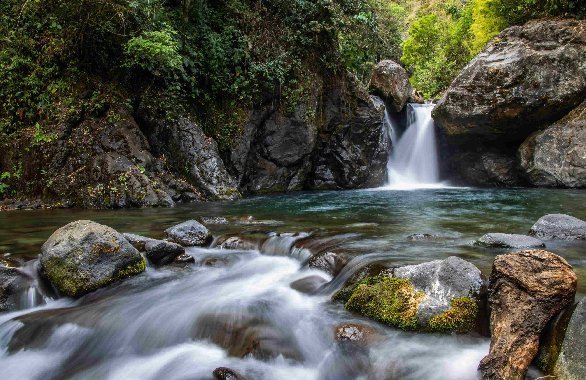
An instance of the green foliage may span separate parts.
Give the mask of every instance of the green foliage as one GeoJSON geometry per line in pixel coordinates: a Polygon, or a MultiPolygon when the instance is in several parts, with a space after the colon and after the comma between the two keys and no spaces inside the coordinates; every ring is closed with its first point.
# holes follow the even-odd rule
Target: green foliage
{"type": "Polygon", "coordinates": [[[181,67],[182,63],[182,58],[179,53],[179,45],[175,38],[176,32],[170,29],[165,29],[158,31],[150,31],[144,32],[140,35],[132,38],[125,43],[125,67],[134,68],[140,68],[156,76],[161,75],[160,72],[170,72],[181,67]]]}
{"type": "Polygon", "coordinates": [[[412,73],[411,81],[414,87],[418,89],[428,98],[437,97],[449,84],[462,67],[467,64],[471,57],[468,47],[470,36],[469,30],[472,19],[469,4],[459,5],[453,2],[434,13],[427,13],[416,18],[411,25],[409,31],[409,37],[404,41],[402,61],[412,73]]]}
{"type": "Polygon", "coordinates": [[[0,174],[0,196],[8,193],[10,187],[6,181],[8,181],[11,177],[11,173],[9,172],[4,172],[0,174]]]}

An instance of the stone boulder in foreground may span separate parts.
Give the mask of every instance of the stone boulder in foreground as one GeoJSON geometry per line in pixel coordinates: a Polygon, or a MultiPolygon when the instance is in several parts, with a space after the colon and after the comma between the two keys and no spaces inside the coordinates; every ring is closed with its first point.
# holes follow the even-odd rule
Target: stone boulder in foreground
{"type": "Polygon", "coordinates": [[[489,282],[489,293],[491,342],[489,354],[482,359],[479,368],[484,379],[524,379],[529,365],[538,352],[540,334],[549,321],[573,301],[577,285],[577,277],[572,268],[563,258],[544,250],[528,250],[497,256],[494,262],[489,282]]]}
{"type": "Polygon", "coordinates": [[[473,265],[457,257],[450,257],[444,260],[438,260],[417,265],[404,266],[374,277],[368,277],[338,292],[333,299],[344,301],[347,309],[352,310],[383,323],[406,330],[441,332],[467,332],[475,327],[479,314],[479,297],[483,282],[480,271],[473,265]]]}
{"type": "Polygon", "coordinates": [[[562,117],[582,102],[586,94],[586,20],[566,19],[533,20],[524,25],[507,28],[484,49],[455,79],[433,111],[434,119],[449,136],[483,136],[493,140],[506,141],[522,140],[531,132],[562,117]]]}
{"type": "Polygon", "coordinates": [[[572,216],[564,214],[549,214],[540,218],[530,229],[529,234],[541,239],[554,240],[586,240],[586,222],[572,216]]]}
{"type": "Polygon", "coordinates": [[[123,278],[143,272],[146,266],[146,262],[140,254],[122,235],[111,228],[88,220],[82,220],[70,223],[54,232],[44,244],[41,249],[40,264],[43,273],[60,294],[67,296],[77,297],[113,283],[123,278]]]}
{"type": "Polygon", "coordinates": [[[374,94],[379,96],[384,100],[386,105],[389,106],[391,111],[396,112],[400,112],[405,106],[413,91],[409,81],[409,75],[403,67],[397,63],[391,60],[383,60],[374,67],[370,80],[369,88],[374,94]]]}

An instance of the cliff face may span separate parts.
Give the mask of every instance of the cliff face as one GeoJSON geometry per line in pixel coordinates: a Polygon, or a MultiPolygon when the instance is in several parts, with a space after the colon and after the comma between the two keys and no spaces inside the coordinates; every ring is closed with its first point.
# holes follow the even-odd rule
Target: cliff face
{"type": "Polygon", "coordinates": [[[178,202],[235,199],[243,194],[277,192],[311,189],[342,189],[378,186],[384,182],[389,148],[386,133],[382,124],[384,106],[374,100],[348,76],[327,84],[316,83],[312,100],[298,103],[293,110],[285,109],[276,97],[249,111],[249,117],[241,128],[243,132],[230,152],[221,155],[214,139],[206,135],[198,124],[187,115],[165,117],[140,106],[133,110],[114,101],[98,112],[80,114],[74,119],[60,125],[56,132],[46,134],[33,128],[26,129],[1,139],[0,172],[9,171],[14,173],[10,181],[19,199],[40,199],[46,203],[82,207],[110,208],[152,206],[170,206],[178,202]]]}
{"type": "MultiPolygon", "coordinates": [[[[554,181],[537,179],[528,164],[522,165],[517,157],[517,149],[532,133],[542,130],[563,117],[583,102],[586,96],[586,21],[571,19],[546,19],[531,21],[522,26],[516,26],[506,29],[496,38],[457,76],[436,107],[433,114],[447,141],[452,175],[459,176],[466,182],[481,185],[499,185],[504,186],[526,184],[542,186],[557,186],[582,187],[581,182],[572,180],[554,181]]],[[[585,166],[586,157],[578,155],[572,158],[566,155],[558,157],[562,164],[568,160],[573,160],[573,166],[585,166]]],[[[566,143],[577,147],[584,144],[581,133],[571,132],[573,138],[567,139],[566,143]]],[[[533,139],[535,144],[544,144],[546,139],[533,139]]],[[[577,124],[566,123],[566,128],[574,129],[577,124]]],[[[526,142],[525,147],[534,143],[526,142]]],[[[535,151],[543,151],[538,146],[535,151]]],[[[576,150],[569,146],[568,151],[576,150]]]]}

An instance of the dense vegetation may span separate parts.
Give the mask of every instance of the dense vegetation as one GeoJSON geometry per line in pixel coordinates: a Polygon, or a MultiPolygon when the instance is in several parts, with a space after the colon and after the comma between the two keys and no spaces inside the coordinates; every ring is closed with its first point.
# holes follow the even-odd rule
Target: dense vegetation
{"type": "MultiPolygon", "coordinates": [[[[26,132],[32,144],[49,143],[57,137],[52,131],[54,126],[85,115],[99,114],[104,105],[112,102],[126,104],[130,109],[151,104],[169,114],[189,113],[199,121],[225,151],[238,134],[243,111],[267,99],[293,104],[306,97],[316,78],[337,78],[349,71],[361,82],[367,83],[372,65],[381,59],[389,58],[402,62],[411,74],[413,85],[428,97],[436,97],[444,90],[459,70],[495,35],[505,27],[538,17],[569,14],[584,15],[584,4],[580,0],[263,0],[3,0],[0,4],[0,136],[26,132]]],[[[18,174],[18,167],[0,174],[0,193],[7,191],[7,183],[18,174]]]]}

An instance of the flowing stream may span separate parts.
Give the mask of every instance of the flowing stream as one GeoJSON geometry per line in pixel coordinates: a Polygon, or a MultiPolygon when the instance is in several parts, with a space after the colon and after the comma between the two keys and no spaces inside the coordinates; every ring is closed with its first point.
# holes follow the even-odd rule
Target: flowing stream
{"type": "Polygon", "coordinates": [[[392,152],[389,158],[388,167],[388,188],[395,189],[404,189],[408,190],[420,188],[432,188],[441,187],[439,175],[438,155],[434,123],[431,115],[434,105],[410,103],[407,107],[407,128],[400,138],[398,136],[397,127],[388,113],[385,114],[385,120],[392,145],[392,152]]]}
{"type": "MultiPolygon", "coordinates": [[[[19,311],[0,314],[0,379],[213,379],[212,372],[216,367],[230,367],[250,379],[477,379],[476,365],[488,351],[489,339],[481,336],[406,333],[362,318],[330,300],[331,294],[342,286],[345,280],[369,263],[414,264],[455,255],[475,264],[488,276],[494,256],[504,250],[474,247],[471,242],[487,232],[525,232],[544,213],[565,212],[586,219],[586,191],[534,190],[427,189],[414,192],[381,190],[307,193],[256,197],[239,201],[184,205],[175,208],[109,211],[63,210],[0,213],[0,260],[23,268],[34,278],[19,311]],[[145,273],[77,299],[55,299],[36,276],[36,256],[43,241],[57,228],[76,219],[91,219],[121,230],[160,238],[164,228],[187,219],[223,215],[230,223],[209,226],[216,239],[215,248],[189,248],[197,263],[181,267],[149,267],[145,273]],[[374,328],[376,339],[365,348],[348,348],[335,340],[336,326],[354,322],[374,328]],[[329,251],[344,252],[350,257],[348,264],[335,276],[306,266],[308,256],[329,251]],[[226,250],[216,246],[223,238],[236,235],[252,243],[249,250],[226,250]],[[426,232],[435,236],[431,241],[410,241],[407,235],[426,232]],[[312,295],[301,291],[292,282],[318,289],[312,295]]],[[[552,242],[546,248],[567,258],[579,275],[579,295],[585,294],[585,242],[552,242]]]]}

